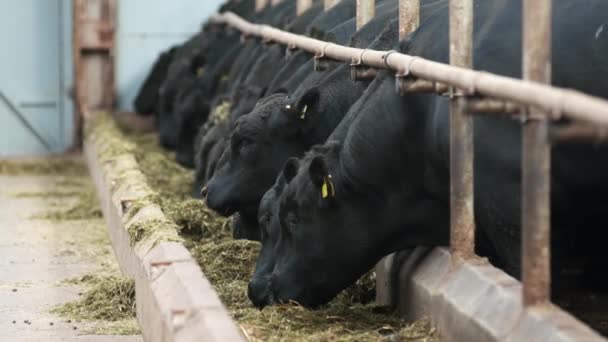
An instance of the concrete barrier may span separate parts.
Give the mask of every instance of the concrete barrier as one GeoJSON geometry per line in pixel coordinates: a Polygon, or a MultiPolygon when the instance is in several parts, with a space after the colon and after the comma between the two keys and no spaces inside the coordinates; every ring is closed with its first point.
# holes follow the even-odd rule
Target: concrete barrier
{"type": "Polygon", "coordinates": [[[394,304],[407,320],[414,320],[424,316],[430,317],[439,330],[443,341],[545,341],[549,342],[608,341],[572,316],[553,304],[525,309],[522,304],[522,287],[520,282],[493,266],[483,259],[477,259],[465,262],[453,262],[449,249],[443,248],[432,249],[419,247],[402,255],[396,254],[384,259],[376,266],[377,278],[377,299],[381,304],[394,304]]]}
{"type": "Polygon", "coordinates": [[[89,170],[95,184],[114,251],[123,273],[135,280],[136,292],[137,317],[145,341],[242,341],[246,340],[237,324],[233,321],[211,285],[187,249],[180,242],[168,242],[132,244],[126,226],[140,220],[148,220],[153,218],[164,219],[164,214],[157,205],[151,205],[141,208],[128,222],[124,222],[127,203],[143,198],[144,194],[140,190],[143,184],[135,184],[142,179],[134,177],[132,182],[126,181],[118,187],[112,173],[113,168],[108,168],[108,163],[119,164],[121,170],[135,173],[139,172],[137,163],[132,155],[122,155],[111,161],[101,161],[99,157],[99,142],[105,139],[91,139],[87,137],[84,143],[84,152],[89,170]]]}

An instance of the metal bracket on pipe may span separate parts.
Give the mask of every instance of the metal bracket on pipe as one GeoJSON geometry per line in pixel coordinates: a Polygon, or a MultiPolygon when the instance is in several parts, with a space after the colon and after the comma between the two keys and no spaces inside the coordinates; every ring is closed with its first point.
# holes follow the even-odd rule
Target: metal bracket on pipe
{"type": "Polygon", "coordinates": [[[350,68],[351,74],[351,80],[355,82],[363,80],[369,80],[374,78],[377,74],[377,69],[366,66],[363,62],[363,57],[365,53],[369,51],[368,49],[364,49],[361,53],[358,59],[353,59],[350,64],[351,70],[350,68]]]}
{"type": "Polygon", "coordinates": [[[425,80],[416,78],[408,75],[404,75],[397,73],[395,76],[395,85],[397,93],[402,96],[408,93],[435,93],[442,96],[449,94],[449,87],[445,84],[438,82],[425,80]]]}
{"type": "Polygon", "coordinates": [[[327,43],[325,44],[324,44],[320,53],[315,54],[314,58],[314,70],[318,72],[324,71],[328,69],[330,65],[331,60],[330,59],[326,57],[325,50],[331,43],[327,43]]]}
{"type": "Polygon", "coordinates": [[[248,39],[252,38],[252,36],[246,33],[242,33],[240,36],[240,41],[241,43],[245,43],[248,39]]]}
{"type": "Polygon", "coordinates": [[[479,113],[498,114],[503,113],[507,115],[515,115],[520,114],[525,111],[521,106],[515,103],[507,101],[496,99],[471,96],[467,101],[467,112],[472,113],[479,113]]]}
{"type": "Polygon", "coordinates": [[[291,43],[286,46],[285,54],[285,58],[287,59],[290,59],[293,55],[297,49],[297,46],[293,43],[291,43]]]}
{"type": "Polygon", "coordinates": [[[267,37],[263,37],[262,40],[262,44],[266,46],[269,46],[275,43],[273,40],[267,37]]]}
{"type": "MultiPolygon", "coordinates": [[[[419,79],[413,76],[410,71],[412,65],[417,59],[417,57],[413,57],[405,69],[396,73],[395,78],[395,87],[398,94],[402,96],[408,93],[435,93],[443,96],[447,94],[452,94],[448,85],[438,82],[419,79]]],[[[389,55],[397,51],[390,51],[385,57],[385,64],[389,69],[388,60],[389,55]]]]}

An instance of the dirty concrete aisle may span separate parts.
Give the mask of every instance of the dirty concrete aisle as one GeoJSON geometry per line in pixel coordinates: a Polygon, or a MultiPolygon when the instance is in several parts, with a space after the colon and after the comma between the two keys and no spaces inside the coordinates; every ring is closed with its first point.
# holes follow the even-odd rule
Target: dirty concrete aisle
{"type": "Polygon", "coordinates": [[[78,299],[79,293],[84,289],[61,281],[87,274],[100,272],[100,255],[104,256],[101,268],[106,269],[115,267],[102,219],[90,221],[79,220],[60,222],[49,220],[32,219],[36,215],[47,211],[52,207],[63,206],[69,198],[51,198],[17,195],[32,192],[44,193],[57,190],[57,176],[10,176],[0,175],[0,341],[141,341],[141,336],[92,335],[99,323],[70,321],[48,312],[52,307],[58,304],[78,299]]]}

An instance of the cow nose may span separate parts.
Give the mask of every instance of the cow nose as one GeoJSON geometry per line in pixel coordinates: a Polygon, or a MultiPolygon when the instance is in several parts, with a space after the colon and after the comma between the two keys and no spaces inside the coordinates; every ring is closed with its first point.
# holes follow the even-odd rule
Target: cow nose
{"type": "Polygon", "coordinates": [[[268,305],[270,301],[270,297],[267,289],[260,286],[260,284],[256,284],[254,280],[251,280],[248,285],[248,297],[251,301],[255,307],[261,309],[268,305]]]}
{"type": "Polygon", "coordinates": [[[200,193],[202,197],[202,198],[206,198],[207,196],[208,191],[208,187],[205,185],[200,191],[200,193]]]}

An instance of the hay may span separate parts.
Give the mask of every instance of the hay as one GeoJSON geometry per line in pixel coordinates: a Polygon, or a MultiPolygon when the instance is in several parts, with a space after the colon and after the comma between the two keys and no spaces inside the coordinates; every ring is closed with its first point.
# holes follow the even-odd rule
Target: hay
{"type": "Polygon", "coordinates": [[[0,173],[13,175],[61,176],[54,183],[55,189],[44,191],[27,191],[15,193],[11,195],[19,198],[41,198],[47,200],[54,200],[57,205],[63,207],[59,209],[54,209],[32,216],[33,219],[49,220],[53,221],[82,220],[101,218],[102,215],[95,190],[88,177],[88,173],[82,159],[64,158],[56,158],[22,161],[14,161],[0,160],[0,173]]]}
{"type": "Polygon", "coordinates": [[[233,316],[252,339],[268,341],[356,341],[379,340],[438,341],[438,335],[427,320],[422,320],[412,325],[407,325],[398,315],[383,312],[381,308],[361,303],[371,301],[376,277],[371,273],[365,276],[354,285],[344,291],[329,304],[317,310],[309,310],[296,304],[277,305],[260,310],[253,308],[247,297],[247,284],[255,266],[255,259],[259,252],[259,243],[248,241],[229,240],[222,242],[195,246],[190,250],[204,272],[233,316]]]}
{"type": "MultiPolygon", "coordinates": [[[[41,214],[35,215],[31,218],[38,219],[55,221],[82,220],[102,218],[102,213],[95,189],[90,185],[75,193],[76,202],[70,205],[66,209],[51,210],[41,214]]],[[[38,193],[42,197],[57,197],[52,194],[46,193],[38,193]]],[[[28,193],[29,196],[34,196],[34,193],[28,193]]],[[[65,195],[68,193],[64,193],[61,195],[65,195]]]]}
{"type": "Polygon", "coordinates": [[[80,176],[87,175],[86,165],[79,159],[72,159],[63,157],[61,158],[49,158],[33,160],[12,160],[10,159],[0,160],[0,174],[5,175],[56,175],[58,174],[70,176],[80,176]]]}
{"type": "Polygon", "coordinates": [[[182,242],[182,241],[177,232],[178,229],[174,222],[167,219],[149,219],[151,220],[139,221],[132,223],[127,226],[127,230],[131,247],[143,241],[152,241],[152,248],[161,242],[182,242]]]}
{"type": "MultiPolygon", "coordinates": [[[[158,147],[156,136],[149,135],[131,135],[127,137],[135,146],[134,155],[147,181],[159,196],[157,204],[175,224],[184,239],[184,244],[191,252],[229,310],[233,318],[238,321],[250,340],[277,341],[366,341],[371,340],[404,341],[438,341],[438,335],[428,320],[421,320],[411,325],[405,324],[401,317],[368,303],[374,298],[375,275],[371,272],[342,293],[329,304],[317,310],[309,310],[294,304],[273,306],[260,310],[253,307],[247,296],[247,284],[252,274],[260,247],[259,243],[240,240],[231,240],[227,219],[214,215],[201,200],[190,199],[190,193],[193,182],[193,173],[176,164],[172,153],[164,151],[158,147]]],[[[229,115],[229,103],[224,103],[214,111],[229,115]]],[[[133,233],[135,239],[140,234],[147,234],[138,228],[133,233]]]]}
{"type": "Polygon", "coordinates": [[[92,285],[83,295],[79,300],[62,304],[52,309],[51,312],[67,318],[86,320],[101,320],[114,322],[120,320],[134,318],[136,314],[135,307],[135,285],[133,280],[126,278],[114,276],[108,276],[106,277],[97,277],[84,280],[92,285]]]}
{"type": "Polygon", "coordinates": [[[166,208],[166,213],[180,228],[180,234],[196,235],[202,238],[207,239],[219,240],[230,237],[229,221],[226,218],[220,217],[208,208],[203,201],[195,199],[189,199],[180,203],[172,205],[166,208]]]}

